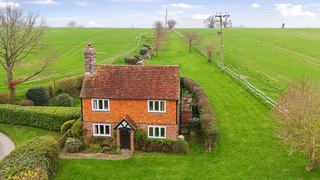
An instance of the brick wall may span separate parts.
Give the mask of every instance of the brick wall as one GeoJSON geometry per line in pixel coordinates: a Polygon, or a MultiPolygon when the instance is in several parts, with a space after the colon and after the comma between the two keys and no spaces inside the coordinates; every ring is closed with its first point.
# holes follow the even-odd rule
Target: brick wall
{"type": "Polygon", "coordinates": [[[188,119],[191,119],[192,117],[192,112],[181,112],[181,125],[188,125],[188,119]]]}

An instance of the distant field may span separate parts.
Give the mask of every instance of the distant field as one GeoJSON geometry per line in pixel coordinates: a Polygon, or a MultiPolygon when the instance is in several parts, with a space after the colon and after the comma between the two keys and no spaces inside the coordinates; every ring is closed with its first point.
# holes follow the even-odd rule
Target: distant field
{"type": "MultiPolygon", "coordinates": [[[[79,75],[84,73],[84,63],[82,51],[87,45],[87,43],[92,43],[92,46],[99,52],[107,52],[107,54],[99,54],[97,57],[97,62],[101,64],[113,57],[121,53],[130,49],[136,45],[138,41],[138,36],[142,33],[147,32],[151,32],[151,29],[134,29],[90,28],[51,28],[43,43],[51,43],[53,49],[58,49],[60,53],[57,61],[45,72],[40,74],[30,81],[35,80],[37,82],[29,82],[17,86],[17,90],[19,95],[19,90],[50,82],[51,82],[55,79],[60,79],[65,77],[79,75]]],[[[14,78],[24,77],[29,74],[32,73],[37,66],[32,66],[38,64],[37,58],[31,56],[28,61],[26,60],[20,64],[18,69],[14,73],[14,78]]],[[[6,79],[6,73],[1,67],[0,72],[0,91],[7,91],[7,87],[3,83],[6,79]]]]}

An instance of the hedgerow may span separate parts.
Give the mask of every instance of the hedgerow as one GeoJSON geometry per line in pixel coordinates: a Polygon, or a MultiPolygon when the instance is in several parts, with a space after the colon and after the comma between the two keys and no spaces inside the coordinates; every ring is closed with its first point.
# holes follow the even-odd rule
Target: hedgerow
{"type": "Polygon", "coordinates": [[[201,133],[204,139],[205,143],[206,150],[211,151],[215,146],[215,142],[218,136],[219,132],[214,113],[211,107],[211,105],[207,95],[205,91],[201,86],[201,85],[194,80],[190,78],[186,77],[181,77],[180,80],[182,86],[188,90],[193,93],[193,96],[198,106],[198,111],[200,115],[200,121],[201,133]]]}
{"type": "Polygon", "coordinates": [[[75,122],[75,120],[68,120],[70,121],[66,121],[61,127],[61,131],[60,129],[61,134],[62,134],[66,133],[70,128],[71,130],[71,128],[75,122]]]}
{"type": "Polygon", "coordinates": [[[43,177],[43,179],[53,179],[57,170],[59,166],[59,148],[56,141],[54,139],[47,137],[37,137],[32,139],[14,150],[2,160],[0,162],[0,179],[13,179],[28,176],[24,179],[32,179],[34,174],[39,173],[36,178],[43,177]],[[28,175],[27,173],[31,173],[28,175]]]}
{"type": "Polygon", "coordinates": [[[14,125],[23,125],[37,127],[50,130],[59,131],[64,122],[72,119],[76,119],[80,117],[81,112],[81,108],[69,107],[50,107],[28,106],[23,106],[11,105],[5,104],[7,105],[0,105],[0,123],[4,123],[14,125]]]}

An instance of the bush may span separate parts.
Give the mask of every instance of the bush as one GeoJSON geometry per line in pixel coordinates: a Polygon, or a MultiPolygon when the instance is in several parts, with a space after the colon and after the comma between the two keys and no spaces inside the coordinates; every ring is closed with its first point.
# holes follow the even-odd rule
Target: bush
{"type": "Polygon", "coordinates": [[[191,133],[189,132],[193,131],[198,135],[200,135],[201,130],[200,123],[200,119],[198,118],[192,118],[194,119],[189,119],[188,122],[188,132],[191,133]]]}
{"type": "Polygon", "coordinates": [[[59,94],[66,93],[75,98],[77,98],[78,97],[81,90],[84,79],[85,76],[83,75],[79,76],[72,77],[66,78],[65,78],[55,82],[55,87],[50,86],[48,87],[47,87],[49,95],[50,93],[50,87],[53,89],[51,97],[61,95],[59,94]]]}
{"type": "Polygon", "coordinates": [[[136,61],[140,61],[142,59],[140,55],[139,54],[135,54],[134,57],[138,60],[136,61]]]}
{"type": "Polygon", "coordinates": [[[131,65],[136,65],[138,61],[138,59],[136,57],[132,56],[128,56],[125,58],[125,62],[131,65]]]}
{"type": "Polygon", "coordinates": [[[81,118],[79,118],[73,125],[71,129],[71,133],[74,138],[81,140],[83,140],[83,135],[84,131],[83,126],[83,121],[82,123],[81,118]]]}
{"type": "Polygon", "coordinates": [[[188,148],[189,146],[187,142],[183,140],[177,140],[179,141],[175,141],[172,146],[173,153],[178,154],[188,154],[188,148]]]}
{"type": "Polygon", "coordinates": [[[1,161],[0,162],[0,179],[7,179],[15,177],[23,177],[23,173],[28,172],[36,172],[36,169],[40,169],[40,174],[37,176],[44,176],[41,169],[45,168],[48,179],[53,179],[57,170],[59,166],[59,148],[56,141],[51,138],[47,137],[38,137],[33,139],[32,139],[26,143],[19,147],[14,150],[1,161]]]}
{"type": "Polygon", "coordinates": [[[141,49],[140,50],[139,54],[141,55],[145,55],[149,50],[149,49],[145,47],[141,49]]]}
{"type": "Polygon", "coordinates": [[[70,121],[66,121],[61,127],[60,133],[61,132],[63,134],[64,134],[72,127],[75,122],[75,120],[68,120],[70,121]]]}
{"type": "Polygon", "coordinates": [[[45,129],[57,131],[60,131],[61,127],[63,123],[69,120],[79,118],[81,113],[81,108],[67,107],[38,107],[10,105],[0,105],[0,123],[4,123],[14,125],[22,125],[42,128],[45,129]]]}
{"type": "Polygon", "coordinates": [[[46,95],[46,91],[44,87],[40,86],[39,87],[35,87],[28,89],[28,90],[25,95],[26,97],[26,99],[33,101],[35,106],[45,106],[47,104],[48,100],[46,95]]]}
{"type": "Polygon", "coordinates": [[[77,152],[78,152],[81,147],[83,146],[83,142],[81,140],[74,138],[69,137],[69,139],[68,137],[65,143],[65,146],[67,151],[72,153],[77,152]]]}
{"type": "Polygon", "coordinates": [[[73,98],[69,95],[65,93],[63,93],[61,94],[52,100],[54,106],[72,107],[73,105],[73,98]]]}
{"type": "Polygon", "coordinates": [[[5,92],[0,92],[0,104],[8,104],[10,101],[9,97],[9,93],[5,92]]]}
{"type": "Polygon", "coordinates": [[[143,47],[145,47],[149,49],[150,51],[151,47],[149,45],[143,44],[143,47]]]}
{"type": "Polygon", "coordinates": [[[20,107],[21,106],[34,106],[34,105],[33,101],[26,99],[19,102],[20,107]]]}

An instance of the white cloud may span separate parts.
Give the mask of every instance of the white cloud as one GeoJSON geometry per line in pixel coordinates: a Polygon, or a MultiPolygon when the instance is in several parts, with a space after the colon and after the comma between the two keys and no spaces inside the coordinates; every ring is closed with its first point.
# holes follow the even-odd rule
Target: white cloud
{"type": "Polygon", "coordinates": [[[57,2],[52,0],[36,0],[34,1],[25,1],[25,3],[40,4],[61,4],[57,2]]]}
{"type": "Polygon", "coordinates": [[[96,23],[91,21],[90,20],[87,24],[92,27],[102,27],[102,25],[96,23]]]}
{"type": "Polygon", "coordinates": [[[160,6],[166,8],[166,7],[177,8],[203,8],[206,6],[201,5],[197,5],[197,6],[189,4],[185,4],[181,3],[177,4],[173,3],[174,4],[164,5],[160,6]]]}
{"type": "Polygon", "coordinates": [[[302,7],[301,5],[297,5],[293,6],[292,4],[275,4],[276,10],[277,11],[281,14],[279,15],[286,16],[303,16],[312,17],[316,17],[316,15],[315,13],[307,12],[302,12],[302,7]]]}
{"type": "Polygon", "coordinates": [[[5,8],[7,6],[11,6],[15,8],[18,8],[19,7],[19,3],[9,2],[0,2],[0,8],[5,8]]]}
{"type": "Polygon", "coordinates": [[[256,8],[260,7],[260,5],[255,3],[249,7],[256,8]]]}
{"type": "Polygon", "coordinates": [[[304,8],[307,8],[311,6],[320,6],[320,4],[307,4],[309,5],[305,5],[304,8]]]}
{"type": "Polygon", "coordinates": [[[193,20],[203,20],[209,17],[210,16],[212,15],[204,15],[198,14],[194,14],[192,17],[193,20]]]}
{"type": "Polygon", "coordinates": [[[92,5],[96,5],[92,2],[88,1],[81,2],[75,1],[76,4],[83,6],[91,4],[92,5]]]}
{"type": "MultiPolygon", "coordinates": [[[[184,12],[182,11],[170,11],[169,10],[168,15],[172,15],[181,14],[184,12]]],[[[166,11],[158,11],[155,13],[160,14],[164,14],[162,15],[166,14],[166,11]]]]}

